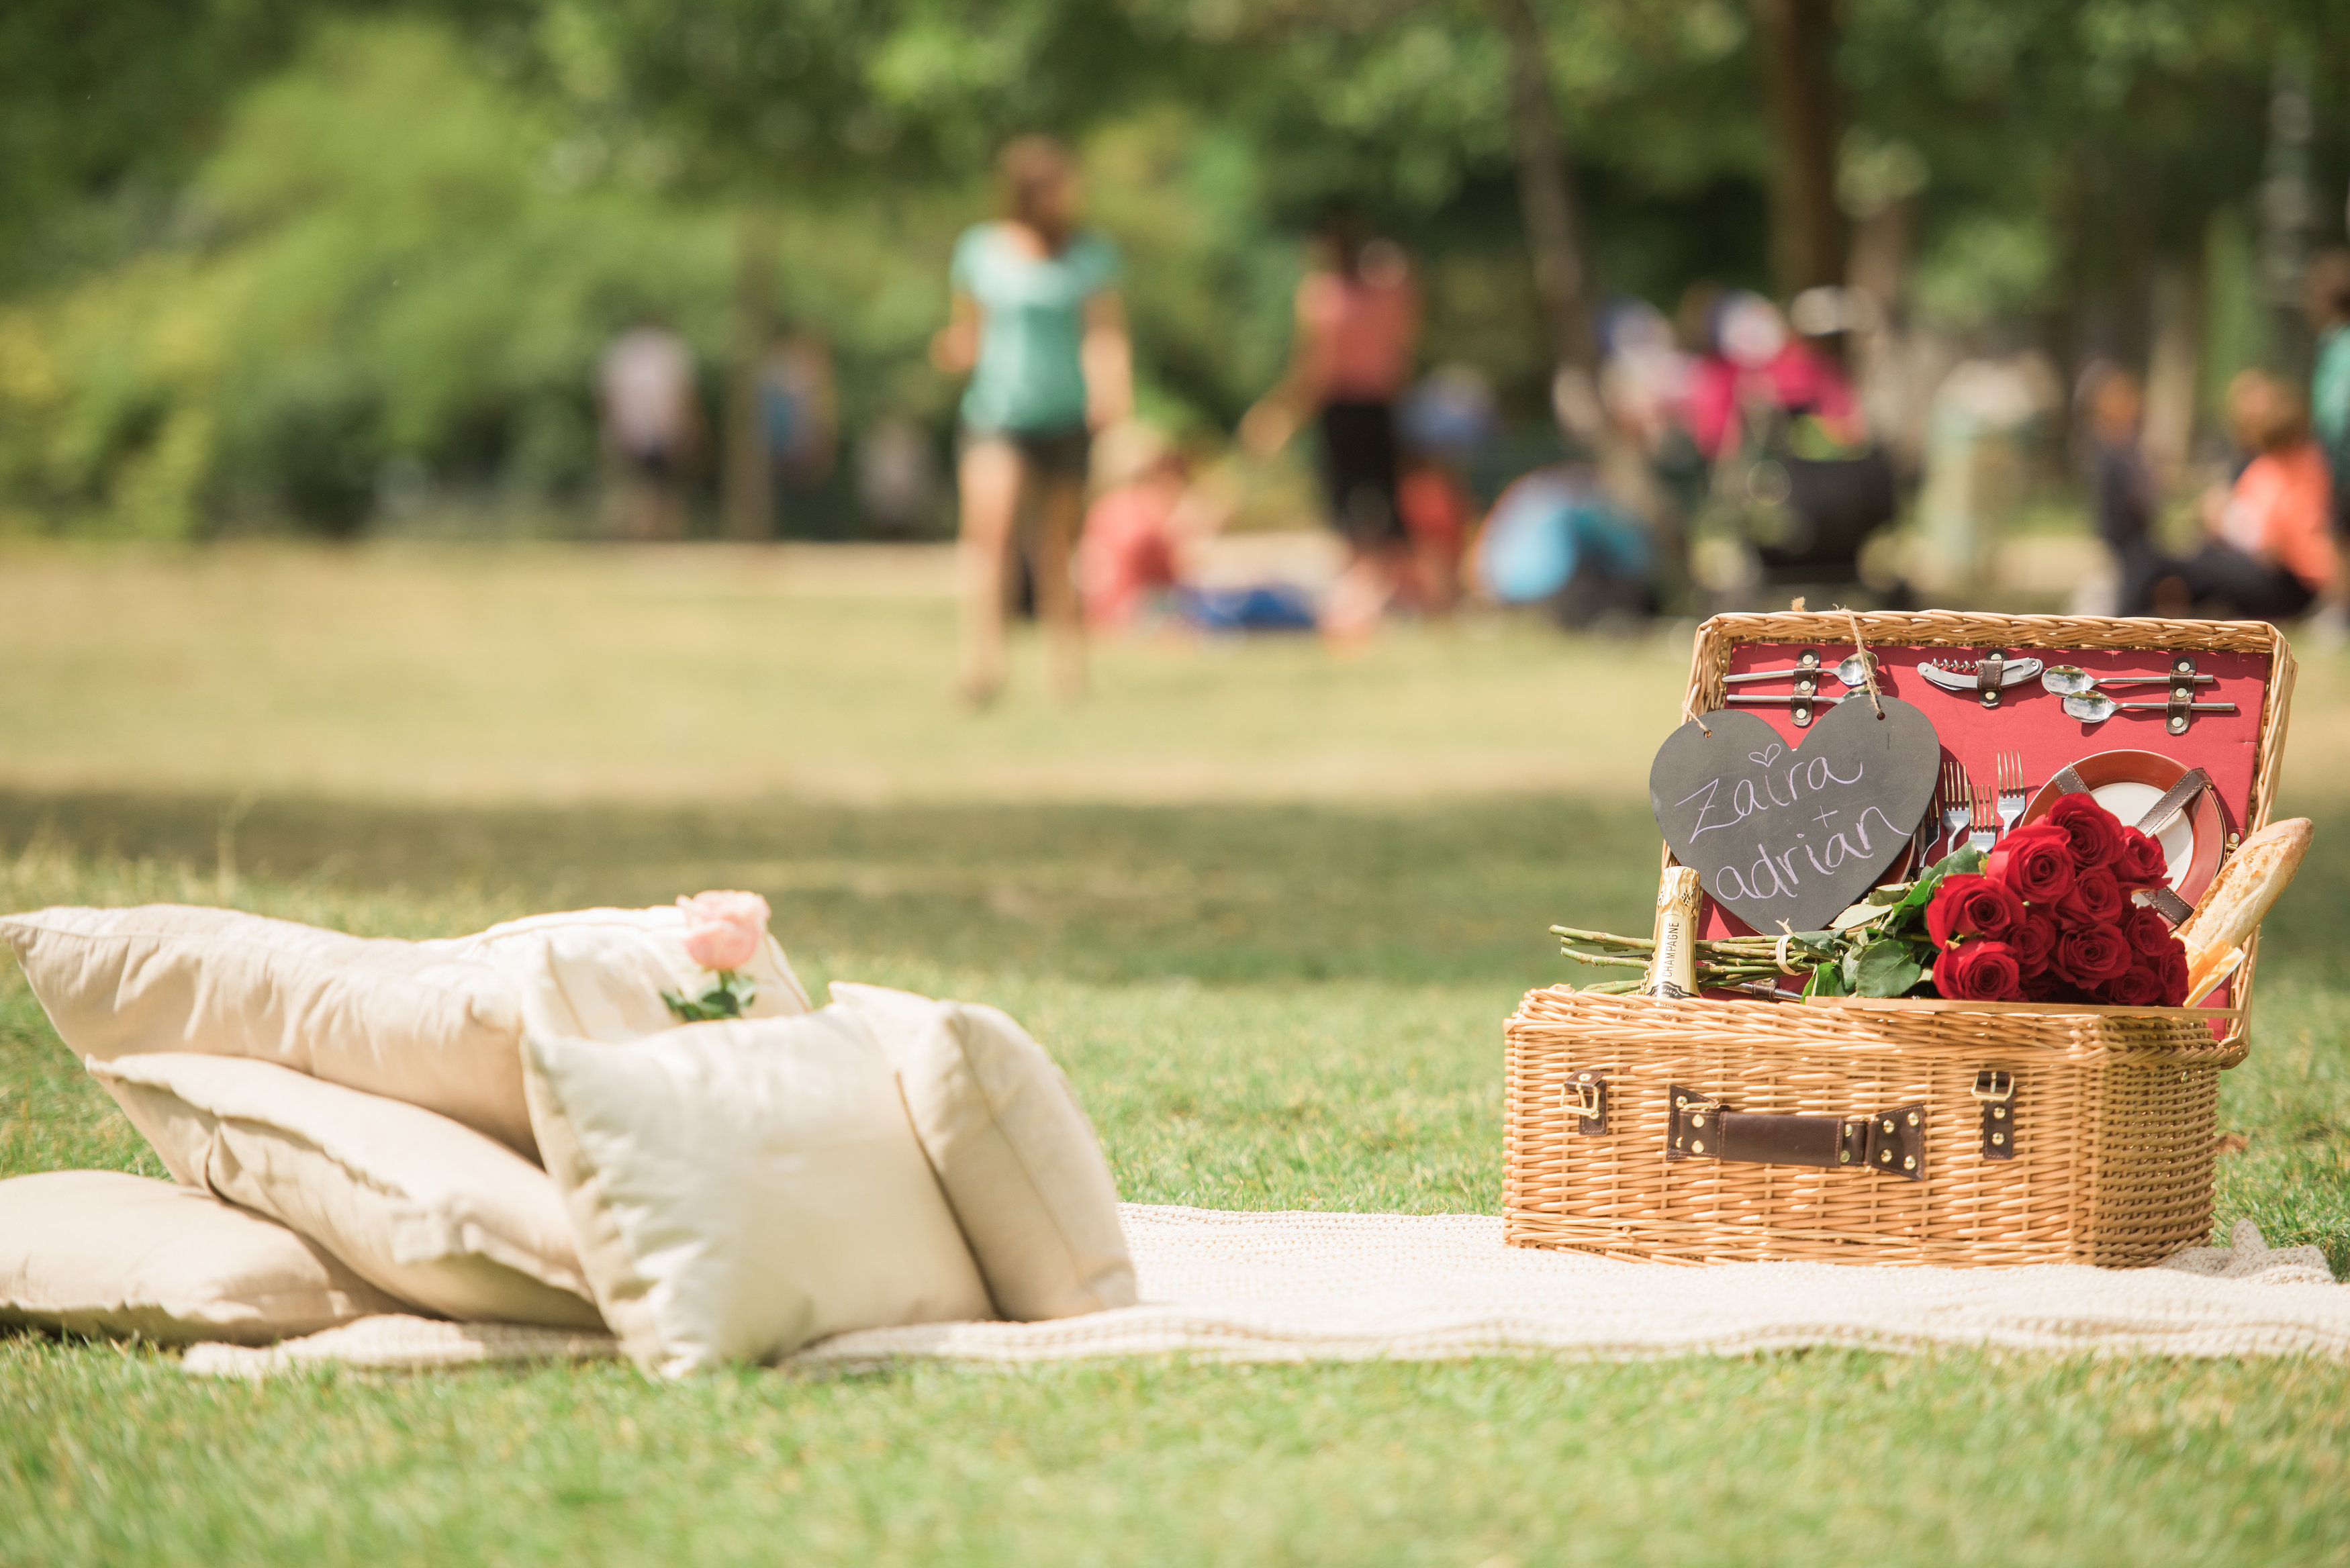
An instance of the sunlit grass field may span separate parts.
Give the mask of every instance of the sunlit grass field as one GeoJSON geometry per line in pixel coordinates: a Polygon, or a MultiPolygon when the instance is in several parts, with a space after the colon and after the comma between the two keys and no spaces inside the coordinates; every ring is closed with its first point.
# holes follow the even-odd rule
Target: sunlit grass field
{"type": "MultiPolygon", "coordinates": [[[[945,703],[952,624],[922,565],[714,552],[0,556],[0,904],[217,901],[375,935],[451,935],[525,912],[739,885],[764,891],[806,981],[858,978],[1000,1003],[1025,1021],[1069,1067],[1129,1199],[1220,1207],[1496,1211],[1500,1196],[1500,1023],[1523,989],[1559,978],[1551,920],[1641,929],[1657,864],[1639,781],[1673,714],[1687,642],[1567,643],[1524,626],[1408,628],[1353,659],[1304,642],[1107,649],[1085,707],[1056,711],[1026,683],[1000,711],[969,717],[945,703]]],[[[0,1336],[0,1563],[2312,1563],[2350,1555],[2350,1366],[1951,1354],[1913,1358],[1818,1353],[1630,1366],[1536,1362],[1246,1369],[1149,1360],[1014,1374],[915,1369],[817,1381],[752,1370],[670,1387],[618,1366],[404,1376],[325,1373],[252,1386],[190,1383],[167,1354],[0,1336]]],[[[2250,1139],[2221,1168],[2220,1210],[2350,1265],[2350,993],[2338,958],[2350,911],[2345,667],[2313,659],[2298,711],[2287,805],[2319,816],[2319,841],[2265,948],[2252,1059],[2225,1079],[2221,1126],[2250,1139]]],[[[161,1173],[136,1134],[67,1057],[11,967],[0,975],[0,1175],[90,1165],[161,1173]]]]}

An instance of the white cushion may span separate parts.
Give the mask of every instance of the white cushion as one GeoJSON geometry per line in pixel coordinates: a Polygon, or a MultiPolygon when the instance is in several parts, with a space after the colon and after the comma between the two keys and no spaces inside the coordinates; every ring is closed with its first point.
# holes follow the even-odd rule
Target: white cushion
{"type": "Polygon", "coordinates": [[[1016,1322],[1053,1319],[1133,1304],[1137,1298],[1133,1264],[1118,1215],[1116,1188],[1097,1135],[1066,1080],[1046,1053],[1009,1016],[992,1007],[929,999],[884,988],[835,982],[832,997],[864,1020],[895,1068],[915,1130],[972,1249],[999,1314],[1016,1322]]]}
{"type": "MultiPolygon", "coordinates": [[[[639,1040],[678,1025],[661,996],[662,992],[698,996],[714,978],[686,955],[687,915],[675,905],[640,909],[600,909],[536,916],[494,926],[479,935],[445,944],[457,956],[491,964],[508,975],[519,990],[524,1025],[533,1033],[608,1041],[639,1040]]],[[[757,957],[739,971],[757,990],[746,1017],[794,1017],[809,1011],[809,1001],[783,950],[770,934],[757,957]]]]}
{"type": "Polygon", "coordinates": [[[117,1172],[65,1170],[0,1180],[0,1324],[25,1324],[73,1334],[136,1336],[165,1345],[220,1341],[258,1345],[318,1332],[370,1314],[400,1312],[400,1305],[286,1228],[184,1187],[117,1172]]]}
{"type": "Polygon", "coordinates": [[[59,908],[0,919],[0,926],[59,1035],[78,1058],[106,1061],[152,1051],[252,1058],[440,1113],[528,1155],[533,1152],[518,1056],[521,1013],[515,986],[493,965],[459,959],[452,944],[372,940],[228,910],[160,905],[120,909],[59,908]]]}
{"type": "Polygon", "coordinates": [[[502,1144],[421,1107],[338,1086],[265,1062],[163,1052],[88,1064],[179,1180],[289,1226],[383,1291],[428,1311],[458,1320],[600,1327],[557,1190],[545,1173],[502,1144]]]}
{"type": "Polygon", "coordinates": [[[889,1064],[864,1028],[837,1007],[798,1018],[686,1025],[630,1046],[531,1033],[525,1046],[527,1093],[548,1171],[565,1192],[581,1255],[606,1320],[639,1364],[676,1375],[728,1361],[769,1362],[816,1338],[847,1330],[988,1316],[988,1294],[907,1120],[889,1064]]]}

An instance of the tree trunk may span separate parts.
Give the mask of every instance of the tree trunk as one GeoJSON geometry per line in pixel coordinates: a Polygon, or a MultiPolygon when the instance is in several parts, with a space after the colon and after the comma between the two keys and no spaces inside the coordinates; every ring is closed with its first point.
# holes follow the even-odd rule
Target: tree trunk
{"type": "Polygon", "coordinates": [[[764,540],[773,535],[771,472],[759,403],[759,369],[775,337],[772,306],[775,275],[773,234],[765,216],[754,209],[743,215],[740,227],[733,341],[722,456],[723,533],[732,539],[764,540]]]}
{"type": "Polygon", "coordinates": [[[1772,250],[1775,286],[1783,298],[1808,287],[1841,285],[1846,276],[1846,225],[1837,200],[1838,161],[1844,128],[1841,100],[1833,71],[1837,32],[1835,0],[1752,0],[1758,29],[1765,106],[1773,134],[1772,250]]]}
{"type": "Polygon", "coordinates": [[[2205,317],[2205,292],[2201,252],[2195,250],[2180,260],[2158,262],[2154,265],[2149,291],[2151,337],[2144,406],[2142,450],[2158,480],[2166,489],[2180,483],[2192,448],[2205,317]]]}
{"type": "Polygon", "coordinates": [[[1580,254],[1571,176],[1556,124],[1540,25],[1529,0],[1492,0],[1492,14],[1509,46],[1512,72],[1510,132],[1517,171],[1523,215],[1533,256],[1534,286],[1555,364],[1591,377],[1596,372],[1596,354],[1586,295],[1586,275],[1580,254]]]}

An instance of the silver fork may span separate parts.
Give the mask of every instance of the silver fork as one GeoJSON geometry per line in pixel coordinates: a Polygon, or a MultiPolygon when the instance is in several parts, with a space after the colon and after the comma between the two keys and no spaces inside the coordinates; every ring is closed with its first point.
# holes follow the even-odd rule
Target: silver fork
{"type": "Polygon", "coordinates": [[[2002,837],[2012,829],[2026,809],[2031,794],[2025,784],[2020,753],[2002,753],[1996,759],[1998,785],[1997,808],[2001,825],[2000,833],[2002,837]]]}
{"type": "Polygon", "coordinates": [[[1940,787],[1941,813],[1943,826],[1942,854],[1946,857],[1959,846],[1959,834],[1969,826],[1972,812],[1969,785],[1960,764],[1953,760],[1944,763],[1940,787]]]}
{"type": "Polygon", "coordinates": [[[1968,785],[1970,800],[1971,829],[1969,841],[1972,847],[1987,852],[1996,846],[2000,831],[1994,824],[1994,800],[1990,793],[1983,790],[1970,780],[1968,785]]]}

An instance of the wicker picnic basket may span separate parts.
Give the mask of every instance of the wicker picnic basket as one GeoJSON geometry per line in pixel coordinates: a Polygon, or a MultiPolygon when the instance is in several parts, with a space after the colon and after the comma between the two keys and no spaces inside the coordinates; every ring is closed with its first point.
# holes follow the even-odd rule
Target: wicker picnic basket
{"type": "MultiPolygon", "coordinates": [[[[1506,1027],[1505,1224],[1510,1243],[1681,1262],[1783,1260],[1889,1264],[1989,1265],[2066,1262],[2120,1267],[2151,1265],[2210,1231],[2219,1072],[2244,1059],[2251,950],[2221,1007],[2181,1009],[1842,1000],[1829,1004],[1594,994],[1561,986],[1530,992],[1506,1027]]],[[[2244,833],[2267,824],[2283,741],[2294,666],[2282,638],[2267,624],[1927,614],[1717,616],[1698,630],[1686,715],[1719,707],[1733,656],[1746,644],[2022,649],[2252,655],[2263,680],[2248,793],[2235,808],[2244,833]]]]}

